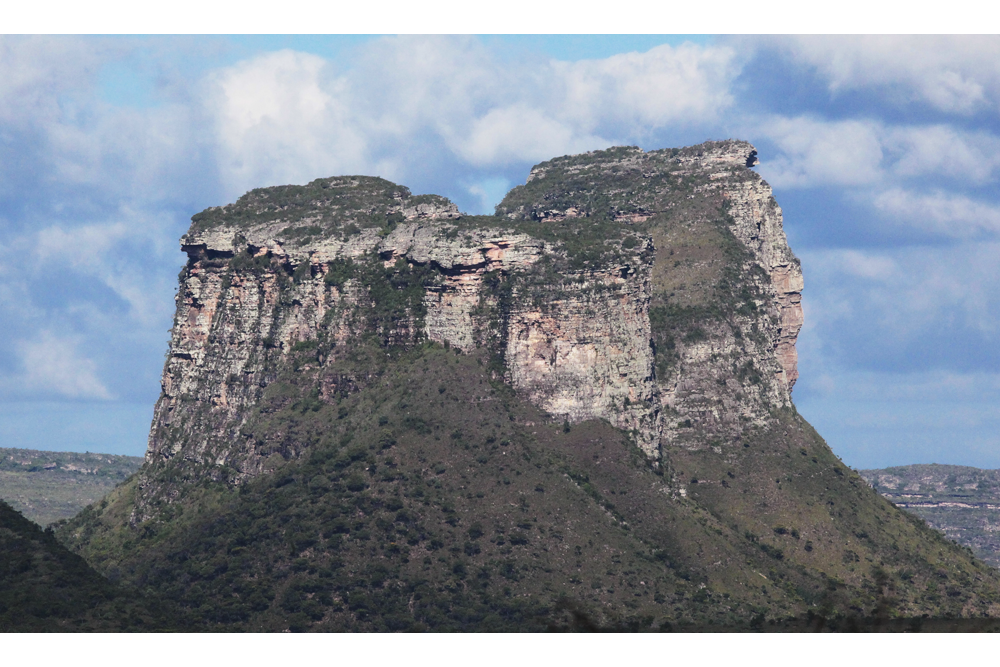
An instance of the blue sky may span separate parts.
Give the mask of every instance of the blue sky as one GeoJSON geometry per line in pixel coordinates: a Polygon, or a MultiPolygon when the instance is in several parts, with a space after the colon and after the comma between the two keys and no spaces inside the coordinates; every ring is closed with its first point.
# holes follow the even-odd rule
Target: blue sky
{"type": "Polygon", "coordinates": [[[775,189],[792,247],[804,264],[806,324],[799,339],[800,378],[793,394],[798,407],[847,463],[858,468],[922,462],[1000,466],[1000,39],[991,37],[887,37],[591,36],[566,35],[469,37],[291,36],[200,37],[6,37],[0,48],[0,445],[141,454],[158,391],[178,271],[184,260],[177,241],[196,211],[233,200],[250,188],[346,173],[377,174],[421,191],[447,195],[468,212],[487,212],[537,162],[554,156],[625,143],[653,149],[737,136],[755,143],[761,157],[760,172],[775,189]]]}

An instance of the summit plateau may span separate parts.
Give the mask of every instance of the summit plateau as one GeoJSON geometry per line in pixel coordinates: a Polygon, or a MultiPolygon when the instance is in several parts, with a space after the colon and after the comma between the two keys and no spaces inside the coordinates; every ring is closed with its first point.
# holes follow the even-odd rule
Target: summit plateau
{"type": "Polygon", "coordinates": [[[754,167],[758,152],[747,142],[733,140],[647,152],[631,146],[562,157],[538,165],[487,217],[463,214],[449,201],[370,176],[342,176],[250,191],[236,202],[197,213],[181,245],[188,258],[179,278],[174,324],[144,466],[108,497],[57,528],[57,536],[100,572],[169,601],[197,626],[251,630],[517,630],[599,627],[641,630],[680,627],[742,628],[795,618],[979,617],[1000,615],[1000,580],[994,570],[894,507],[840,461],[793,407],[803,282],[800,263],[786,243],[781,209],[754,167]]]}

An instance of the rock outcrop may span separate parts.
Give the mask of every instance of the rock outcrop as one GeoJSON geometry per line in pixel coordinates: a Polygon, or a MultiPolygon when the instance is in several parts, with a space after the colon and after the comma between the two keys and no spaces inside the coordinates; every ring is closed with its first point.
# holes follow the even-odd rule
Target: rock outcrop
{"type": "Polygon", "coordinates": [[[733,232],[752,253],[758,263],[769,276],[775,305],[778,311],[778,327],[775,349],[781,368],[781,382],[790,392],[798,376],[795,342],[803,323],[801,300],[803,281],[800,265],[787,244],[782,223],[782,211],[775,201],[769,186],[761,180],[743,182],[726,189],[725,195],[729,202],[729,210],[733,220],[733,232]]]}
{"type": "MultiPolygon", "coordinates": [[[[487,345],[501,361],[504,379],[554,418],[572,423],[599,417],[629,432],[651,459],[658,459],[664,446],[704,447],[720,438],[734,443],[748,425],[763,425],[774,407],[788,406],[796,374],[795,340],[801,325],[801,271],[785,240],[780,211],[767,184],[747,167],[756,162],[756,150],[747,142],[727,141],[681,150],[644,152],[630,147],[553,160],[533,169],[526,184],[511,192],[492,217],[462,216],[448,200],[434,196],[412,197],[406,189],[368,176],[322,179],[304,187],[255,190],[236,203],[197,215],[181,246],[189,257],[177,296],[177,313],[146,457],[151,465],[179,456],[202,465],[210,476],[225,467],[235,482],[261,473],[272,450],[240,432],[289,352],[322,337],[332,341],[331,359],[370,324],[359,313],[372,306],[373,292],[356,271],[359,265],[425,271],[419,301],[384,333],[388,342],[439,341],[468,352],[487,345]],[[696,320],[684,314],[721,289],[732,310],[696,320]],[[702,253],[698,236],[706,246],[730,243],[729,256],[702,253]],[[682,202],[684,216],[673,215],[682,202]]],[[[149,476],[140,487],[140,508],[157,491],[149,476]]],[[[323,392],[345,391],[353,378],[323,392]]]]}
{"type": "Polygon", "coordinates": [[[797,617],[856,628],[855,617],[904,616],[984,617],[1000,615],[997,573],[892,506],[842,463],[792,406],[802,278],[770,189],[754,171],[757,153],[747,142],[727,141],[661,151],[619,148],[544,161],[487,216],[466,216],[440,196],[417,196],[381,178],[342,177],[250,192],[233,204],[198,213],[182,243],[189,259],[180,276],[176,316],[145,462],[138,474],[58,529],[59,537],[99,570],[174,600],[198,628],[255,630],[541,630],[587,624],[611,628],[742,627],[797,617]]]}

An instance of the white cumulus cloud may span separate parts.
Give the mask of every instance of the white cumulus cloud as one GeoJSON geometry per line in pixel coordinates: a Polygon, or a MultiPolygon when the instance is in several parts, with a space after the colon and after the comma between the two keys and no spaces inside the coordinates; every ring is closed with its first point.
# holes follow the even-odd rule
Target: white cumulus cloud
{"type": "Polygon", "coordinates": [[[226,190],[233,196],[249,188],[293,182],[302,183],[317,177],[339,173],[349,166],[364,166],[365,140],[359,133],[349,108],[344,81],[330,75],[327,61],[317,56],[285,50],[266,54],[215,73],[209,79],[209,102],[216,117],[216,130],[219,149],[218,159],[226,190]]]}
{"type": "Polygon", "coordinates": [[[143,327],[162,321],[170,312],[170,303],[164,300],[175,277],[166,271],[149,272],[148,263],[153,257],[160,258],[175,247],[173,240],[164,238],[163,230],[168,227],[166,222],[125,210],[121,213],[125,220],[68,227],[53,225],[37,232],[34,256],[37,261],[35,266],[44,268],[55,265],[70,269],[80,276],[96,278],[129,305],[129,314],[143,327]]]}
{"type": "Polygon", "coordinates": [[[20,345],[21,357],[24,372],[22,377],[17,379],[30,391],[56,395],[67,398],[108,400],[114,398],[98,377],[96,364],[79,353],[76,342],[72,338],[60,337],[49,331],[41,331],[36,340],[22,341],[20,345]]]}
{"type": "Polygon", "coordinates": [[[49,120],[64,112],[60,107],[60,98],[70,92],[79,92],[91,85],[102,63],[109,54],[110,49],[93,41],[75,37],[15,36],[2,36],[0,40],[0,121],[6,125],[36,122],[40,117],[49,120]]]}
{"type": "Polygon", "coordinates": [[[918,193],[898,188],[892,188],[875,196],[873,201],[874,207],[900,224],[951,237],[962,238],[974,237],[985,233],[994,234],[1000,232],[1000,208],[993,204],[979,202],[962,195],[938,190],[927,193],[918,193]]]}
{"type": "Polygon", "coordinates": [[[220,152],[219,160],[227,192],[235,196],[252,187],[285,182],[299,182],[336,173],[372,173],[403,180],[436,159],[483,168],[534,161],[635,140],[665,126],[714,122],[733,103],[730,87],[739,70],[735,50],[725,47],[663,45],[648,51],[569,63],[540,58],[512,59],[474,39],[449,37],[402,37],[379,39],[361,49],[353,68],[340,72],[321,57],[288,50],[265,54],[212,73],[207,83],[207,110],[214,118],[220,152]]]}
{"type": "Polygon", "coordinates": [[[733,104],[730,83],[740,71],[735,51],[727,47],[704,47],[685,44],[677,47],[662,45],[643,53],[626,53],[599,60],[583,60],[571,63],[552,62],[552,80],[565,82],[565,97],[556,101],[558,113],[573,119],[586,131],[603,126],[619,128],[619,135],[642,134],[669,124],[712,121],[733,104]]]}
{"type": "Polygon", "coordinates": [[[804,116],[793,118],[777,116],[760,121],[755,132],[772,140],[780,152],[772,158],[764,158],[760,170],[773,185],[780,187],[809,187],[817,185],[864,185],[879,181],[882,176],[882,163],[884,156],[880,127],[876,122],[857,120],[826,121],[822,119],[804,116]]]}
{"type": "Polygon", "coordinates": [[[1000,37],[993,35],[911,36],[813,36],[781,38],[780,43],[796,62],[809,64],[825,77],[831,92],[856,89],[871,89],[890,97],[900,97],[905,101],[918,101],[944,112],[968,114],[992,105],[995,111],[1000,98],[1000,71],[995,64],[1000,61],[1000,37]]]}
{"type": "Polygon", "coordinates": [[[919,341],[926,331],[938,328],[947,323],[959,338],[969,332],[993,335],[1000,331],[1000,242],[960,243],[947,247],[911,247],[886,250],[855,250],[833,249],[800,252],[807,279],[807,298],[811,325],[820,330],[850,335],[868,330],[879,334],[867,342],[873,349],[890,348],[906,341],[919,341]]]}
{"type": "Polygon", "coordinates": [[[1000,138],[983,131],[974,132],[964,131],[951,126],[938,124],[927,126],[899,126],[886,128],[883,132],[883,146],[892,161],[891,170],[894,175],[909,178],[929,175],[959,180],[965,183],[982,184],[991,180],[1000,164],[1000,138]]]}
{"type": "Polygon", "coordinates": [[[1000,138],[986,131],[967,131],[948,125],[893,125],[866,119],[827,119],[810,115],[792,116],[773,115],[757,118],[747,123],[747,135],[770,140],[777,152],[773,155],[763,155],[760,171],[775,186],[785,188],[802,188],[832,186],[847,186],[856,190],[860,188],[885,188],[908,181],[929,179],[954,186],[980,186],[993,181],[1000,166],[1000,138]]]}
{"type": "Polygon", "coordinates": [[[522,105],[494,108],[483,116],[474,120],[466,136],[453,143],[455,151],[464,160],[477,166],[501,164],[522,160],[539,161],[563,154],[577,153],[608,146],[610,142],[600,137],[578,134],[572,125],[555,119],[538,109],[522,105]]]}

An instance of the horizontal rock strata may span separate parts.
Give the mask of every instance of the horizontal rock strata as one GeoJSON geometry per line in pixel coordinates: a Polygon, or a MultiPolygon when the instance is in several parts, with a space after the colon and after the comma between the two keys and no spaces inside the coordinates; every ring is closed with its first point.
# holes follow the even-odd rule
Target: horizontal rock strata
{"type": "MultiPolygon", "coordinates": [[[[424,338],[471,352],[486,347],[502,360],[504,380],[558,420],[604,419],[630,433],[653,460],[665,446],[705,447],[715,433],[732,441],[749,425],[766,424],[771,408],[790,405],[790,393],[797,377],[795,341],[802,324],[802,274],[783,233],[781,214],[768,185],[747,167],[756,163],[756,151],[746,142],[728,141],[686,149],[648,152],[627,148],[557,159],[533,168],[526,184],[511,192],[492,217],[462,216],[451,202],[435,196],[413,197],[402,187],[366,176],[322,179],[307,186],[254,190],[236,203],[199,213],[181,244],[189,258],[176,299],[177,311],[146,458],[153,465],[176,457],[236,471],[236,481],[261,473],[268,454],[240,432],[250,412],[262,399],[282,362],[297,346],[322,338],[331,342],[331,358],[353,338],[368,333],[364,312],[373,307],[371,288],[355,273],[358,266],[423,273],[422,295],[405,316],[380,332],[387,344],[408,344],[424,338]],[[730,298],[733,310],[693,324],[682,317],[707,290],[727,289],[727,270],[751,287],[730,298]],[[737,241],[730,255],[699,256],[698,234],[737,241]],[[599,237],[575,250],[572,227],[578,220],[582,231],[610,224],[617,240],[599,237]],[[610,180],[609,192],[595,193],[588,182],[610,180]],[[679,203],[699,214],[676,216],[679,203]],[[604,260],[585,260],[597,245],[604,260]]],[[[341,385],[324,385],[322,396],[348,389],[355,380],[341,379],[341,385]]],[[[150,479],[140,484],[140,496],[158,494],[150,479]]]]}

